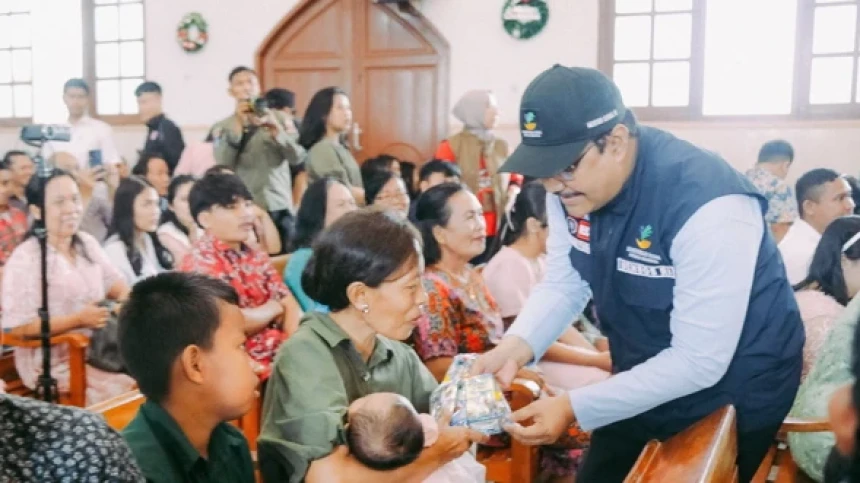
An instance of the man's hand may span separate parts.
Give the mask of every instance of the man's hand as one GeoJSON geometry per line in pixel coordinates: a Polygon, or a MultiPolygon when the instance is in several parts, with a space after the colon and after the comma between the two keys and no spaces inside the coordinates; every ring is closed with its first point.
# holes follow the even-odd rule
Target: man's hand
{"type": "Polygon", "coordinates": [[[521,367],[532,358],[532,351],[526,342],[517,337],[505,337],[497,347],[479,356],[471,368],[471,374],[476,375],[484,373],[493,373],[504,389],[509,387],[521,367]]]}
{"type": "Polygon", "coordinates": [[[470,448],[473,443],[484,443],[489,438],[482,433],[466,427],[450,427],[451,413],[444,413],[438,422],[439,430],[439,435],[437,440],[430,448],[446,463],[454,460],[458,458],[470,448]]]}
{"type": "Polygon", "coordinates": [[[511,417],[515,424],[506,425],[504,429],[516,440],[526,445],[535,446],[555,443],[575,420],[568,394],[564,393],[558,396],[540,399],[525,407],[513,413],[511,417]],[[524,426],[520,424],[530,420],[534,423],[529,426],[524,426]]]}

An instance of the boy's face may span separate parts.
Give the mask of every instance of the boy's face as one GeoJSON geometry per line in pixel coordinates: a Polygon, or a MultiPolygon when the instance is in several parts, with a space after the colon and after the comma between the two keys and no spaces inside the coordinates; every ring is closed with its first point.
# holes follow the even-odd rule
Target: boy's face
{"type": "Polygon", "coordinates": [[[206,367],[210,369],[207,373],[208,380],[206,381],[209,401],[213,402],[223,420],[231,420],[239,418],[252,408],[256,398],[256,391],[259,381],[252,367],[252,361],[245,350],[244,316],[238,306],[219,301],[220,324],[213,337],[213,344],[211,350],[202,352],[206,367]]]}
{"type": "Polygon", "coordinates": [[[74,118],[78,118],[84,115],[87,111],[89,104],[89,95],[84,89],[77,87],[66,88],[63,99],[67,107],[70,117],[74,118]]]}
{"type": "Polygon", "coordinates": [[[215,205],[208,210],[200,213],[198,217],[201,224],[212,236],[221,241],[230,244],[241,243],[248,239],[253,230],[254,215],[254,204],[252,200],[236,198],[233,204],[226,206],[215,205]]]}

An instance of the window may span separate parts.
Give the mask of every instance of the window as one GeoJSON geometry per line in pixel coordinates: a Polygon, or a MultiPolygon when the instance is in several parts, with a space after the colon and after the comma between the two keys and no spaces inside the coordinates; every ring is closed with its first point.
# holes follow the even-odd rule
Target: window
{"type": "Polygon", "coordinates": [[[93,89],[93,107],[96,113],[102,117],[135,115],[138,111],[134,90],[145,79],[144,14],[143,0],[83,0],[85,4],[85,52],[89,57],[85,70],[87,78],[93,89]]]}
{"type": "Polygon", "coordinates": [[[602,29],[600,65],[618,84],[626,103],[645,119],[701,119],[744,115],[798,117],[860,117],[857,65],[860,60],[860,41],[858,37],[858,0],[611,0],[602,3],[602,29]]]}
{"type": "Polygon", "coordinates": [[[32,62],[32,45],[30,0],[0,0],[0,120],[9,120],[28,121],[32,116],[33,101],[32,86],[33,71],[32,62]]]}

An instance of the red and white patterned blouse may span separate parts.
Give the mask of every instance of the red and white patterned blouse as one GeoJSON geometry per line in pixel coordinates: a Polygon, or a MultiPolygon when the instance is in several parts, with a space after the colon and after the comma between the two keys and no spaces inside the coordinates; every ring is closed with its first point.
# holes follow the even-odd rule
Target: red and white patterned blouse
{"type": "MultiPolygon", "coordinates": [[[[281,276],[273,267],[267,254],[262,251],[243,244],[240,250],[236,250],[207,232],[194,242],[190,253],[180,262],[179,271],[203,273],[222,280],[230,284],[238,293],[241,308],[256,308],[272,300],[280,301],[290,293],[281,276]]],[[[270,375],[271,364],[278,347],[287,337],[281,329],[273,324],[247,339],[246,350],[252,358],[263,366],[259,377],[264,380],[270,375]]]]}

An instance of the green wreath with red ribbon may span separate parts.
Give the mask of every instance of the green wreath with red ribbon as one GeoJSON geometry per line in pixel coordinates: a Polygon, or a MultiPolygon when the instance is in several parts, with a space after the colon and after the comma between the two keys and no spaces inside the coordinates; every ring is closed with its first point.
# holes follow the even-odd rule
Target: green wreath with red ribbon
{"type": "Polygon", "coordinates": [[[177,40],[180,45],[185,51],[190,53],[197,52],[204,48],[208,41],[208,25],[200,13],[193,12],[184,16],[180,22],[177,31],[177,40]]]}

